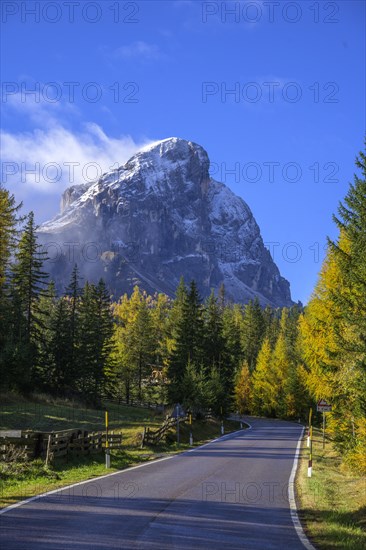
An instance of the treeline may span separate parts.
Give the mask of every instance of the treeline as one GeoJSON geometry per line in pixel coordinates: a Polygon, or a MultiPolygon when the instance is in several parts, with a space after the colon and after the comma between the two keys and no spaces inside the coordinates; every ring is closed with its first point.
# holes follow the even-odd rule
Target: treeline
{"type": "Polygon", "coordinates": [[[338,241],[329,241],[328,253],[311,300],[304,310],[298,306],[280,309],[261,308],[257,300],[244,305],[227,303],[223,286],[216,297],[213,292],[203,303],[193,280],[187,285],[182,278],[173,300],[163,294],[148,295],[136,286],[130,298],[126,295],[113,304],[102,280],[95,285],[79,280],[77,265],[63,296],[57,298],[53,285],[43,271],[44,254],[37,243],[33,214],[19,220],[19,208],[8,191],[0,188],[0,382],[2,390],[14,389],[24,393],[40,390],[59,395],[77,394],[96,402],[106,396],[174,403],[179,402],[195,411],[210,408],[219,415],[234,410],[257,415],[306,420],[309,410],[321,398],[328,399],[334,410],[327,415],[329,429],[337,446],[352,467],[366,472],[366,159],[362,152],[356,163],[362,175],[357,176],[335,218],[339,231],[338,241]]]}
{"type": "Polygon", "coordinates": [[[38,244],[33,212],[26,219],[17,217],[19,206],[15,206],[15,199],[5,190],[0,188],[0,265],[0,390],[17,390],[26,394],[32,391],[41,390],[60,395],[71,393],[93,398],[99,397],[105,376],[105,366],[110,350],[110,341],[113,331],[113,321],[109,295],[102,280],[96,285],[86,283],[82,289],[79,285],[77,267],[73,271],[70,284],[65,290],[65,296],[57,298],[53,282],[48,282],[48,275],[42,270],[46,256],[38,244]],[[19,233],[16,228],[25,220],[24,229],[19,233]]]}
{"type": "MultiPolygon", "coordinates": [[[[215,413],[224,414],[233,409],[235,402],[235,391],[238,373],[245,364],[250,374],[255,368],[262,341],[268,339],[272,342],[276,342],[283,329],[292,334],[296,331],[299,309],[296,305],[289,310],[274,310],[268,307],[262,310],[257,300],[246,305],[226,303],[224,290],[222,286],[217,298],[213,292],[203,304],[193,280],[187,287],[182,279],[177,289],[176,297],[173,301],[163,294],[148,296],[136,286],[130,298],[125,295],[118,304],[112,304],[115,324],[110,357],[110,373],[114,384],[119,383],[119,392],[128,399],[132,397],[150,399],[159,395],[159,399],[170,403],[179,402],[193,410],[198,411],[203,408],[211,408],[215,413]]],[[[304,394],[286,414],[293,418],[303,415],[308,403],[304,394]]]]}
{"type": "Polygon", "coordinates": [[[235,398],[242,390],[238,389],[238,374],[256,379],[250,394],[236,405],[241,408],[251,411],[253,406],[258,413],[302,418],[308,405],[307,397],[295,388],[298,383],[297,366],[292,351],[300,309],[296,306],[288,310],[262,309],[257,300],[246,305],[226,303],[224,286],[216,297],[213,292],[203,304],[193,280],[188,286],[181,280],[174,300],[163,294],[148,295],[136,287],[130,297],[124,296],[116,303],[112,303],[102,280],[96,285],[81,281],[76,265],[63,296],[56,296],[54,285],[43,270],[45,256],[37,242],[36,229],[32,212],[25,220],[18,219],[14,197],[2,188],[1,193],[2,235],[0,292],[1,308],[0,384],[2,390],[14,389],[23,392],[45,391],[57,395],[78,394],[95,402],[106,396],[165,402],[179,402],[193,410],[208,408],[223,414],[233,409],[235,398]],[[277,374],[271,365],[264,364],[263,346],[273,346],[279,363],[276,367],[281,376],[270,385],[281,389],[279,394],[286,396],[286,404],[273,404],[273,398],[263,392],[264,384],[277,374]],[[258,387],[257,397],[252,393],[258,387]]]}
{"type": "Polygon", "coordinates": [[[306,383],[310,394],[314,400],[325,397],[333,406],[333,412],[327,415],[329,428],[338,447],[347,461],[355,468],[366,473],[366,155],[361,152],[356,160],[356,165],[361,174],[355,176],[343,203],[338,207],[338,215],[333,218],[340,232],[337,241],[328,240],[328,254],[324,263],[314,293],[299,324],[301,353],[306,374],[306,383]]]}
{"type": "Polygon", "coordinates": [[[332,405],[332,412],[327,414],[327,429],[344,459],[353,469],[366,474],[366,155],[361,152],[355,163],[361,174],[356,176],[334,220],[340,232],[337,241],[328,240],[328,251],[312,296],[304,311],[298,317],[298,324],[288,323],[288,312],[283,311],[280,322],[280,329],[274,341],[267,335],[263,341],[257,359],[255,369],[251,370],[251,365],[244,363],[238,375],[235,391],[236,404],[241,411],[272,416],[290,417],[302,411],[301,407],[309,398],[314,407],[317,401],[324,398],[332,405]]]}

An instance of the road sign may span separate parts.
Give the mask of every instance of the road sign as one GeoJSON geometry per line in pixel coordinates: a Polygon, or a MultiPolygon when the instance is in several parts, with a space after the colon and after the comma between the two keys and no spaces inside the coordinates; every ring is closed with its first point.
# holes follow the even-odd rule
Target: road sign
{"type": "Polygon", "coordinates": [[[174,409],[171,415],[171,418],[177,418],[184,417],[185,415],[185,411],[184,411],[182,406],[178,403],[174,406],[174,409]]]}
{"type": "Polygon", "coordinates": [[[332,410],[332,405],[328,404],[325,399],[322,399],[318,401],[317,406],[317,411],[320,412],[331,412],[332,410]]]}

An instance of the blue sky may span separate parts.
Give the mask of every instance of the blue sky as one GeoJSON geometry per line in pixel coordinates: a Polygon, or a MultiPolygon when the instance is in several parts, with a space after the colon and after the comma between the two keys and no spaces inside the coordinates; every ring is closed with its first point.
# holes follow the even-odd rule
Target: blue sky
{"type": "Polygon", "coordinates": [[[219,2],[177,1],[120,2],[107,0],[100,2],[16,2],[3,0],[2,5],[2,183],[12,190],[27,210],[34,209],[38,223],[57,214],[61,192],[69,185],[92,179],[98,172],[125,161],[144,144],[175,135],[197,142],[207,150],[211,160],[213,177],[226,183],[249,204],[282,275],[290,281],[293,299],[307,301],[314,286],[324,253],[326,235],[336,237],[336,230],[331,218],[353,178],[355,156],[362,146],[365,127],[365,5],[362,1],[318,2],[267,2],[263,1],[219,2]]]}

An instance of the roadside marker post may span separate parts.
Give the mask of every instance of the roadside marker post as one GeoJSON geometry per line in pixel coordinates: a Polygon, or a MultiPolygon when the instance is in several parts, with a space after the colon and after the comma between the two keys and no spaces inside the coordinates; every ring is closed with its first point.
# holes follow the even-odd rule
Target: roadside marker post
{"type": "Polygon", "coordinates": [[[308,466],[308,477],[311,478],[312,476],[312,425],[310,428],[310,450],[308,466]]]}
{"type": "Polygon", "coordinates": [[[310,408],[309,413],[308,429],[307,446],[308,447],[310,447],[310,430],[312,419],[312,408],[310,408]]]}
{"type": "Polygon", "coordinates": [[[105,417],[106,433],[106,439],[105,458],[105,464],[107,469],[110,468],[110,453],[108,435],[108,412],[106,409],[105,413],[105,417]]]}
{"type": "Polygon", "coordinates": [[[193,446],[193,442],[192,425],[192,415],[190,412],[189,416],[190,432],[190,439],[189,443],[191,447],[193,446]]]}
{"type": "Polygon", "coordinates": [[[221,419],[222,417],[221,424],[221,435],[224,435],[224,426],[223,415],[223,411],[222,406],[220,407],[221,413],[221,419]]]}
{"type": "Polygon", "coordinates": [[[171,418],[175,418],[176,420],[176,426],[177,444],[179,447],[180,443],[180,416],[186,416],[180,404],[178,403],[174,406],[174,410],[171,416],[171,418]]]}

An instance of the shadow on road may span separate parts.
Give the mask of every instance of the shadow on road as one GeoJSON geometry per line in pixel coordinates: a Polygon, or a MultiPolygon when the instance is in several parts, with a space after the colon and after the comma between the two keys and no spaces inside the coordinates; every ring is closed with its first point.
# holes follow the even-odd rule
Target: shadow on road
{"type": "Polygon", "coordinates": [[[293,528],[288,509],[277,507],[275,514],[271,507],[264,508],[238,503],[183,499],[172,501],[167,499],[83,497],[79,496],[59,494],[46,497],[1,516],[2,532],[1,542],[2,548],[27,550],[90,549],[96,550],[117,549],[127,550],[134,548],[165,550],[169,548],[189,550],[198,548],[214,550],[231,549],[283,549],[300,550],[302,547],[293,528]]]}

